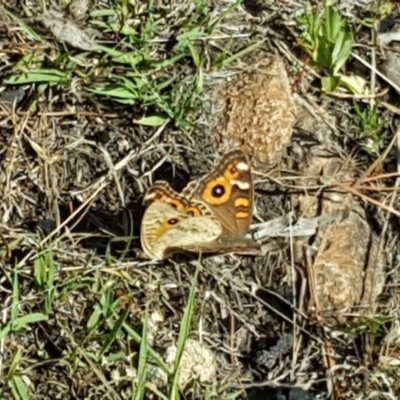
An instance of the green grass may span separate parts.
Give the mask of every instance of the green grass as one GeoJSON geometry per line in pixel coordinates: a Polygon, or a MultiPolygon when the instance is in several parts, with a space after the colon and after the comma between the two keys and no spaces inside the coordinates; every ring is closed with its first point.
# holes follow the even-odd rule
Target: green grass
{"type": "Polygon", "coordinates": [[[342,18],[340,14],[330,2],[324,1],[323,11],[307,11],[298,19],[304,30],[300,43],[309,55],[316,66],[328,70],[330,76],[321,78],[322,88],[326,91],[333,91],[339,86],[340,82],[339,72],[344,66],[350,56],[353,43],[353,36],[350,25],[346,19],[342,18]]]}
{"type": "MultiPolygon", "coordinates": [[[[60,279],[60,273],[56,271],[53,252],[49,248],[41,250],[38,239],[35,254],[32,275],[35,283],[34,300],[42,311],[27,313],[22,311],[28,300],[20,293],[22,273],[17,268],[9,278],[12,289],[12,303],[9,308],[9,321],[1,327],[0,338],[2,341],[8,336],[17,338],[29,333],[32,328],[54,317],[54,313],[70,294],[90,291],[97,298],[89,308],[92,310],[85,323],[80,340],[67,334],[75,346],[61,358],[74,370],[91,366],[105,385],[109,385],[98,368],[101,364],[117,362],[125,359],[138,360],[138,366],[130,366],[136,373],[136,378],[132,380],[132,389],[129,399],[143,399],[150,391],[163,399],[179,399],[178,374],[181,359],[194,317],[193,313],[196,302],[197,280],[201,265],[196,268],[187,303],[183,312],[177,343],[177,354],[174,364],[168,365],[163,361],[162,356],[147,343],[149,316],[149,307],[145,309],[141,320],[142,330],[140,334],[128,321],[129,307],[121,307],[120,299],[115,299],[115,289],[121,287],[121,280],[113,278],[104,273],[106,268],[97,269],[95,273],[81,276],[74,274],[68,279],[60,279]],[[169,377],[168,394],[163,394],[148,377],[149,364],[161,369],[169,377]],[[131,354],[113,350],[116,341],[124,340],[125,336],[131,339],[137,344],[138,351],[131,354]],[[87,344],[94,341],[100,345],[96,351],[91,351],[86,348],[87,344]]],[[[6,386],[12,390],[15,399],[30,399],[30,389],[23,378],[24,372],[24,348],[18,347],[10,363],[4,382],[6,386]]],[[[42,354],[46,358],[46,351],[42,354]]]]}
{"type": "Polygon", "coordinates": [[[379,155],[384,148],[385,140],[388,136],[388,130],[378,107],[359,106],[355,101],[354,106],[356,114],[355,118],[360,132],[360,136],[364,141],[363,149],[374,154],[379,155]]]}
{"type": "MultiPolygon", "coordinates": [[[[155,20],[153,2],[148,2],[145,9],[135,7],[124,1],[116,1],[114,9],[105,9],[94,11],[91,15],[93,27],[105,35],[116,35],[119,39],[114,46],[97,45],[95,53],[83,52],[79,54],[61,52],[51,60],[52,68],[44,67],[50,61],[44,53],[28,50],[18,63],[13,66],[13,72],[4,81],[5,85],[34,84],[40,85],[42,90],[55,85],[64,90],[71,86],[72,82],[78,82],[84,92],[95,94],[99,102],[105,99],[132,106],[143,111],[134,122],[148,126],[160,126],[169,119],[179,128],[184,129],[188,126],[187,115],[199,108],[198,96],[203,91],[202,70],[205,59],[205,45],[224,16],[214,21],[209,20],[209,9],[206,1],[196,1],[193,8],[178,31],[176,37],[164,42],[176,41],[167,54],[162,51],[163,41],[159,42],[156,38],[166,27],[160,24],[161,20],[155,20]],[[132,28],[131,22],[138,14],[147,16],[144,23],[132,28]],[[190,73],[184,77],[175,75],[173,71],[180,68],[184,63],[190,73]],[[114,23],[106,23],[103,18],[114,19],[114,23]],[[152,110],[148,114],[145,110],[152,110]]],[[[12,14],[7,12],[18,23],[25,35],[44,45],[44,38],[12,14]]],[[[217,64],[221,66],[233,60],[228,46],[217,60],[217,64]]],[[[236,8],[232,4],[231,11],[236,8]]]]}

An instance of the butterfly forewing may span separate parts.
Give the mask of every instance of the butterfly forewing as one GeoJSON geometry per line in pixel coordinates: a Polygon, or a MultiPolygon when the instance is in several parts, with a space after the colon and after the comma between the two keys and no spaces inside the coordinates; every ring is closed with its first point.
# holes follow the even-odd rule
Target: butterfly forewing
{"type": "Polygon", "coordinates": [[[226,231],[239,235],[243,235],[248,232],[252,217],[254,190],[250,165],[244,153],[240,150],[234,150],[223,157],[221,161],[213,171],[201,179],[197,185],[191,188],[196,198],[203,201],[223,224],[226,231]]]}

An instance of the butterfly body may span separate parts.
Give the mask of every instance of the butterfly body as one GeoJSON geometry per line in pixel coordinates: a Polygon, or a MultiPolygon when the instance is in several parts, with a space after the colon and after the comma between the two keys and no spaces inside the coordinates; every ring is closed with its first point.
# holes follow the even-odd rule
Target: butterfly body
{"type": "Polygon", "coordinates": [[[181,250],[206,253],[223,252],[233,252],[243,254],[258,254],[259,246],[255,241],[244,237],[251,223],[254,191],[250,168],[245,156],[240,150],[234,150],[224,156],[216,169],[197,181],[191,182],[180,194],[176,192],[165,182],[156,182],[147,192],[144,197],[144,203],[147,207],[143,218],[141,230],[141,241],[144,252],[149,258],[158,259],[168,258],[172,254],[181,250]]]}

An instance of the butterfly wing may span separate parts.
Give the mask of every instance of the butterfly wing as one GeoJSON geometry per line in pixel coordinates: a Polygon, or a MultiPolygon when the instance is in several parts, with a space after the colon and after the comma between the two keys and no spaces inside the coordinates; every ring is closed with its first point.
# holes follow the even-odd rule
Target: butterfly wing
{"type": "Polygon", "coordinates": [[[169,204],[178,211],[183,212],[187,207],[189,203],[185,198],[185,196],[179,193],[172,189],[168,182],[164,181],[157,181],[149,188],[144,196],[143,201],[143,205],[147,206],[154,202],[163,202],[169,204]]]}
{"type": "Polygon", "coordinates": [[[216,240],[222,234],[222,226],[213,215],[208,215],[192,216],[178,211],[167,203],[157,201],[150,204],[146,210],[142,221],[141,234],[141,241],[142,247],[147,257],[153,259],[165,259],[175,252],[180,249],[187,249],[200,247],[216,240]]]}
{"type": "Polygon", "coordinates": [[[226,235],[222,235],[215,239],[215,240],[204,243],[200,243],[195,245],[186,246],[185,250],[196,252],[207,253],[232,253],[240,255],[260,255],[260,245],[252,239],[248,239],[244,237],[234,236],[230,234],[226,235]]]}
{"type": "Polygon", "coordinates": [[[224,156],[219,164],[215,169],[189,188],[195,198],[205,203],[214,214],[222,223],[226,231],[238,235],[243,235],[248,232],[252,217],[252,212],[254,200],[254,190],[250,165],[244,153],[240,150],[234,150],[224,156]]]}

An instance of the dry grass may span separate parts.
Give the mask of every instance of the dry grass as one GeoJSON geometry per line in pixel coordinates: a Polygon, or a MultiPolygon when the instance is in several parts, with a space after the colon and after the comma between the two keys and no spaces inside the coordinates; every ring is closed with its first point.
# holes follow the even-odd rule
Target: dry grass
{"type": "Polygon", "coordinates": [[[345,70],[346,75],[356,74],[365,79],[370,92],[357,95],[349,91],[323,94],[319,78],[330,73],[311,62],[301,43],[302,24],[295,17],[305,10],[301,1],[247,2],[242,6],[229,1],[126,2],[120,1],[73,2],[73,7],[45,2],[8,0],[1,5],[0,88],[0,270],[0,397],[5,399],[190,398],[212,399],[271,398],[394,399],[400,397],[399,374],[399,218],[398,95],[393,89],[398,83],[381,79],[378,67],[386,52],[372,43],[373,24],[383,19],[385,9],[397,13],[389,3],[342,1],[337,8],[355,31],[353,49],[345,70]],[[270,252],[260,257],[219,256],[200,260],[176,259],[154,264],[141,259],[139,242],[142,195],[153,181],[166,178],[178,191],[190,180],[207,172],[226,146],[211,127],[221,117],[215,113],[221,87],[273,52],[284,60],[297,109],[297,123],[289,145],[273,168],[255,168],[257,223],[294,212],[297,217],[313,217],[334,211],[344,211],[343,219],[321,226],[317,234],[304,238],[283,238],[264,240],[270,252]]]}

